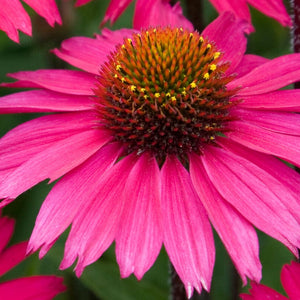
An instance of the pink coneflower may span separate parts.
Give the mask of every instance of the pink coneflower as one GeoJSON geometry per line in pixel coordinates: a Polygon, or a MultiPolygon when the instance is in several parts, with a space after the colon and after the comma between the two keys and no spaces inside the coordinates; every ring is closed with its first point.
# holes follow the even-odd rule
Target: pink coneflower
{"type": "Polygon", "coordinates": [[[288,300],[286,299],[295,300],[300,300],[300,264],[293,261],[290,265],[286,264],[282,269],[281,274],[281,281],[284,288],[288,296],[288,298],[280,294],[276,291],[264,285],[253,282],[251,284],[252,288],[250,289],[251,295],[245,294],[240,295],[243,300],[264,300],[268,299],[273,300],[273,299],[280,300],[288,300]]]}
{"type": "MultiPolygon", "coordinates": [[[[286,10],[282,0],[238,0],[234,1],[230,0],[210,0],[213,5],[220,14],[226,11],[230,11],[237,17],[247,21],[248,25],[245,29],[247,33],[254,31],[254,27],[252,26],[251,19],[250,11],[248,5],[251,5],[264,14],[276,20],[284,26],[292,26],[292,22],[290,17],[286,10]]],[[[110,20],[113,24],[126,8],[133,0],[111,0],[103,21],[104,23],[110,20]]],[[[147,7],[153,3],[153,5],[169,5],[170,0],[155,0],[151,1],[145,0],[136,0],[136,7],[147,7]]],[[[180,8],[178,2],[173,8],[175,11],[180,8]]],[[[147,12],[147,8],[145,14],[145,16],[147,12]]],[[[141,19],[144,16],[140,16],[141,19]]],[[[138,21],[138,15],[137,18],[138,21]]]]}
{"type": "MultiPolygon", "coordinates": [[[[19,0],[0,0],[0,30],[3,30],[8,36],[12,40],[19,43],[19,37],[18,30],[19,30],[26,34],[31,36],[32,32],[32,28],[30,18],[26,11],[19,0]]],[[[41,16],[53,27],[56,23],[60,24],[62,23],[60,15],[58,9],[56,5],[55,0],[41,0],[37,1],[31,0],[22,0],[27,4],[33,9],[41,16]]],[[[85,4],[92,0],[77,0],[76,4],[77,6],[85,4]]]]}
{"type": "MultiPolygon", "coordinates": [[[[83,70],[51,70],[23,71],[8,75],[19,81],[2,86],[36,89],[1,97],[0,112],[5,113],[36,112],[55,112],[25,123],[8,132],[0,141],[0,153],[2,182],[0,189],[1,206],[6,205],[19,195],[39,182],[49,178],[51,182],[62,177],[55,185],[42,205],[29,245],[29,252],[41,248],[40,256],[44,256],[61,234],[71,225],[61,269],[69,267],[77,259],[76,272],[79,276],[85,267],[98,259],[112,243],[116,241],[116,255],[122,278],[134,273],[139,279],[152,266],[163,244],[189,295],[204,288],[209,291],[213,270],[215,251],[211,223],[220,236],[244,282],[249,278],[258,282],[261,277],[261,266],[258,255],[259,245],[254,226],[283,243],[296,255],[296,247],[300,247],[300,208],[298,195],[299,175],[279,159],[285,160],[299,165],[299,115],[292,112],[299,111],[299,90],[277,90],[300,79],[300,55],[292,54],[270,60],[254,55],[246,55],[245,22],[238,20],[230,13],[224,13],[200,34],[189,27],[184,29],[176,18],[170,18],[170,26],[151,27],[140,31],[125,29],[113,32],[105,29],[96,39],[77,37],[64,41],[61,48],[54,51],[57,56],[83,70]]],[[[175,12],[167,9],[166,14],[175,12]]]]}
{"type": "MultiPolygon", "coordinates": [[[[64,278],[48,275],[46,276],[35,276],[20,278],[0,283],[0,291],[1,299],[18,300],[34,299],[39,300],[49,300],[54,298],[58,294],[64,291],[65,287],[62,282],[64,278]]],[[[1,276],[25,259],[26,255],[27,242],[22,242],[11,246],[5,249],[12,235],[14,228],[14,220],[7,217],[0,217],[0,276],[1,276]]]]}

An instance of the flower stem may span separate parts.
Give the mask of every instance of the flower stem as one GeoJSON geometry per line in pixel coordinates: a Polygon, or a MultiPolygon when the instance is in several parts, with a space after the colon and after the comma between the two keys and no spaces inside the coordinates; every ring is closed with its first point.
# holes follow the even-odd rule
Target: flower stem
{"type": "Polygon", "coordinates": [[[170,299],[175,300],[187,300],[185,288],[177,273],[172,264],[170,262],[170,275],[171,283],[170,281],[171,286],[171,290],[170,292],[171,296],[170,299]]]}

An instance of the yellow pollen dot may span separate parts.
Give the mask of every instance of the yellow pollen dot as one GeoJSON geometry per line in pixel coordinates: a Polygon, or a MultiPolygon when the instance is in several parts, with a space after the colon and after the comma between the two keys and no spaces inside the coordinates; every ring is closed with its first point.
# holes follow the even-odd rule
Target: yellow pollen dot
{"type": "Polygon", "coordinates": [[[194,81],[190,84],[191,88],[196,88],[196,86],[197,86],[195,82],[194,81]]]}
{"type": "Polygon", "coordinates": [[[183,28],[181,27],[180,26],[180,31],[183,32],[183,28]]]}
{"type": "Polygon", "coordinates": [[[172,102],[176,102],[177,101],[175,96],[172,96],[171,99],[172,102]]]}
{"type": "Polygon", "coordinates": [[[146,90],[145,88],[141,88],[140,90],[143,94],[146,90]]]}
{"type": "Polygon", "coordinates": [[[186,91],[184,90],[180,93],[185,96],[186,95],[186,91]]]}
{"type": "Polygon", "coordinates": [[[210,76],[209,77],[209,73],[205,73],[203,76],[204,79],[207,80],[208,80],[210,76]]]}
{"type": "Polygon", "coordinates": [[[128,38],[127,41],[130,43],[132,43],[132,39],[128,38]]]}
{"type": "Polygon", "coordinates": [[[214,140],[216,138],[214,136],[210,136],[210,140],[214,140]]]}
{"type": "Polygon", "coordinates": [[[149,35],[149,31],[146,31],[146,34],[149,35]]]}
{"type": "Polygon", "coordinates": [[[125,49],[126,48],[124,44],[120,47],[123,49],[125,49]]]}
{"type": "Polygon", "coordinates": [[[132,85],[131,85],[130,89],[132,90],[130,91],[135,91],[136,90],[136,86],[132,85]]]}
{"type": "Polygon", "coordinates": [[[160,97],[160,93],[156,93],[153,95],[157,98],[159,98],[160,97]]]}
{"type": "Polygon", "coordinates": [[[154,28],[153,32],[156,33],[156,28],[154,28]]]}
{"type": "Polygon", "coordinates": [[[121,79],[122,83],[126,82],[125,81],[125,78],[123,76],[121,79]]]}
{"type": "Polygon", "coordinates": [[[113,75],[115,76],[113,77],[118,78],[118,75],[116,74],[113,75]]]}
{"type": "Polygon", "coordinates": [[[206,47],[208,49],[212,48],[211,47],[211,44],[208,43],[206,47]]]}
{"type": "Polygon", "coordinates": [[[169,92],[167,93],[166,94],[167,97],[171,97],[171,95],[169,92]]]}
{"type": "Polygon", "coordinates": [[[212,71],[215,71],[217,67],[215,64],[210,65],[210,68],[208,68],[212,71]]]}
{"type": "Polygon", "coordinates": [[[143,95],[143,98],[146,99],[149,97],[147,95],[143,95]]]}
{"type": "Polygon", "coordinates": [[[193,33],[191,33],[188,35],[192,38],[194,36],[193,33]]]}
{"type": "Polygon", "coordinates": [[[199,41],[202,43],[204,40],[202,36],[200,36],[199,41]]]}
{"type": "Polygon", "coordinates": [[[222,53],[218,52],[215,52],[214,55],[214,59],[217,59],[220,55],[222,53]]]}
{"type": "Polygon", "coordinates": [[[121,65],[118,64],[116,67],[116,69],[118,72],[121,68],[121,65]]]}

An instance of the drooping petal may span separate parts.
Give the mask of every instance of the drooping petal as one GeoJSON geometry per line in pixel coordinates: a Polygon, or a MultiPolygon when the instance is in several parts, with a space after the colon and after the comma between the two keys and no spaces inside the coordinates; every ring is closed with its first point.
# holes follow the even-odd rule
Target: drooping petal
{"type": "Polygon", "coordinates": [[[255,95],[243,96],[242,99],[243,101],[238,105],[241,107],[253,109],[266,110],[278,110],[283,111],[300,112],[300,106],[299,102],[300,94],[300,90],[294,89],[289,90],[280,90],[273,92],[263,94],[255,95]]]}
{"type": "Polygon", "coordinates": [[[10,240],[12,236],[14,229],[15,224],[15,220],[7,217],[1,217],[0,220],[0,254],[6,246],[10,240]]]}
{"type": "Polygon", "coordinates": [[[291,265],[284,265],[281,272],[281,281],[284,288],[288,295],[290,300],[296,300],[300,299],[300,264],[292,260],[291,265]]]}
{"type": "Polygon", "coordinates": [[[291,18],[287,12],[287,11],[282,0],[273,0],[263,1],[251,0],[247,0],[247,2],[266,15],[276,20],[284,26],[292,26],[292,22],[291,18]]]}
{"type": "Polygon", "coordinates": [[[8,176],[0,185],[0,198],[14,199],[22,193],[38,183],[48,178],[53,181],[79,165],[109,141],[111,135],[96,129],[79,133],[67,138],[52,144],[51,147],[39,153],[24,163],[8,176]]]}
{"type": "Polygon", "coordinates": [[[124,207],[116,238],[116,255],[122,277],[127,277],[133,272],[139,280],[144,274],[153,264],[159,252],[162,245],[162,234],[160,202],[160,172],[156,160],[147,153],[144,153],[139,159],[130,172],[125,184],[123,196],[124,207]]]}
{"type": "Polygon", "coordinates": [[[245,294],[241,294],[240,296],[242,300],[264,300],[268,299],[273,300],[287,300],[289,299],[285,297],[280,294],[274,290],[264,285],[255,283],[256,282],[251,282],[251,289],[249,290],[251,293],[251,295],[245,294]]]}
{"type": "Polygon", "coordinates": [[[280,199],[284,197],[289,197],[292,195],[285,195],[285,192],[278,189],[277,181],[265,171],[246,159],[228,151],[215,147],[207,147],[205,152],[202,158],[204,166],[210,179],[221,195],[230,203],[246,218],[259,229],[282,242],[296,255],[295,247],[299,247],[300,243],[299,230],[300,224],[280,199]]]}
{"type": "Polygon", "coordinates": [[[164,240],[164,244],[173,265],[186,288],[187,293],[189,297],[192,295],[194,287],[199,292],[201,292],[202,286],[209,291],[214,262],[215,250],[211,227],[208,220],[205,210],[195,191],[188,173],[181,164],[175,157],[167,157],[161,171],[162,181],[162,196],[161,200],[163,220],[164,240]]]}
{"type": "Polygon", "coordinates": [[[132,168],[135,164],[137,159],[136,155],[129,155],[119,161],[111,168],[105,171],[98,181],[95,187],[97,194],[92,198],[86,200],[85,206],[77,215],[73,222],[71,230],[65,248],[65,255],[60,267],[63,269],[70,266],[78,256],[78,262],[75,269],[77,276],[80,276],[84,268],[98,259],[111,244],[115,238],[118,229],[124,203],[122,196],[125,184],[132,168]]]}
{"type": "Polygon", "coordinates": [[[127,7],[132,1],[133,0],[110,0],[110,3],[107,9],[103,20],[101,24],[103,24],[109,21],[113,24],[127,7]]]}
{"type": "Polygon", "coordinates": [[[120,150],[120,145],[113,143],[103,147],[97,152],[78,167],[67,174],[54,186],[44,202],[37,217],[34,229],[29,242],[28,252],[35,251],[41,247],[40,257],[44,256],[49,249],[62,232],[70,225],[76,215],[82,210],[86,203],[95,197],[99,191],[98,188],[99,181],[105,170],[110,168],[118,157],[120,150]]]}
{"type": "Polygon", "coordinates": [[[50,276],[35,276],[17,279],[1,283],[0,286],[0,294],[3,299],[9,299],[28,300],[26,299],[35,300],[50,300],[54,298],[58,294],[62,292],[66,289],[63,283],[63,278],[58,277],[49,275],[50,276]]]}
{"type": "Polygon", "coordinates": [[[12,83],[4,83],[0,86],[10,87],[29,88],[40,88],[42,87],[54,91],[74,95],[94,95],[93,90],[91,90],[95,87],[96,81],[95,76],[84,72],[72,70],[51,70],[24,71],[8,74],[6,75],[20,81],[12,83]]]}
{"type": "Polygon", "coordinates": [[[154,0],[150,1],[146,0],[137,0],[135,10],[133,25],[134,29],[139,29],[146,28],[152,26],[160,26],[164,27],[166,26],[177,27],[181,27],[193,31],[193,26],[183,15],[179,2],[178,2],[173,6],[170,5],[168,0],[154,0]]]}
{"type": "Polygon", "coordinates": [[[292,163],[293,164],[300,165],[300,139],[298,136],[283,134],[271,131],[254,125],[254,124],[243,121],[234,121],[229,124],[230,131],[225,134],[235,141],[245,146],[257,151],[277,156],[292,163]]]}
{"type": "Polygon", "coordinates": [[[286,86],[299,80],[300,78],[300,54],[289,54],[271,60],[254,69],[249,73],[242,77],[235,79],[226,86],[230,89],[235,88],[241,88],[238,93],[239,96],[249,95],[255,95],[270,92],[286,86]]]}
{"type": "Polygon", "coordinates": [[[62,22],[58,9],[54,0],[42,0],[44,1],[36,0],[22,0],[26,3],[32,8],[41,16],[46,19],[46,21],[52,26],[56,25],[55,24],[55,23],[62,24],[62,22]]]}
{"type": "Polygon", "coordinates": [[[0,276],[1,276],[7,272],[26,258],[26,254],[27,242],[20,242],[22,243],[15,244],[6,249],[0,253],[0,276]]]}
{"type": "Polygon", "coordinates": [[[193,153],[190,157],[190,172],[192,181],[196,191],[203,204],[214,227],[217,231],[228,252],[241,276],[244,286],[247,282],[247,277],[258,282],[261,278],[261,265],[259,259],[259,247],[257,235],[252,225],[229,204],[225,201],[215,189],[207,175],[199,156],[193,153]]]}
{"type": "Polygon", "coordinates": [[[237,74],[235,78],[237,78],[241,77],[245,75],[251,71],[255,68],[269,61],[269,59],[257,55],[247,54],[245,55],[244,55],[238,66],[237,66],[235,70],[236,74],[237,74]]]}
{"type": "Polygon", "coordinates": [[[203,36],[208,38],[208,40],[215,43],[217,47],[222,53],[222,61],[230,61],[230,66],[226,73],[234,73],[236,68],[240,63],[246,50],[247,39],[246,38],[244,32],[247,23],[241,20],[237,20],[233,14],[226,12],[220,16],[206,27],[202,33],[203,36]],[[226,30],[223,29],[226,28],[226,30]]]}
{"type": "Polygon", "coordinates": [[[80,96],[64,94],[54,92],[46,90],[37,90],[33,91],[28,91],[11,94],[6,96],[0,97],[0,114],[13,113],[54,112],[61,111],[75,111],[90,110],[94,104],[90,97],[86,96],[80,96]]]}

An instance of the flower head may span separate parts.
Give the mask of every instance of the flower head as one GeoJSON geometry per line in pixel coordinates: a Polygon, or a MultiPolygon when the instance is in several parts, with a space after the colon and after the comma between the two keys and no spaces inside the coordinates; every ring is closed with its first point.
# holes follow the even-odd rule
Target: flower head
{"type": "Polygon", "coordinates": [[[292,300],[296,300],[300,298],[300,264],[294,261],[289,265],[287,264],[283,266],[281,273],[281,281],[284,288],[289,298],[283,296],[274,290],[264,285],[253,282],[251,283],[252,287],[250,290],[251,295],[245,294],[241,294],[241,298],[244,300],[261,300],[270,299],[285,300],[289,299],[292,300]]]}
{"type": "Polygon", "coordinates": [[[2,182],[0,188],[1,206],[5,205],[37,183],[47,178],[53,181],[62,177],[55,185],[44,202],[37,219],[29,244],[29,252],[41,248],[40,256],[45,255],[63,231],[72,225],[67,241],[61,268],[67,268],[77,259],[76,272],[79,276],[85,267],[98,259],[112,242],[116,241],[116,255],[122,278],[133,273],[139,278],[152,266],[163,244],[189,295],[204,288],[209,291],[213,268],[215,252],[211,223],[220,236],[244,282],[249,278],[258,282],[261,277],[261,267],[258,255],[258,240],[253,225],[280,241],[296,254],[296,247],[300,247],[299,230],[300,213],[297,188],[300,180],[296,172],[281,161],[277,157],[299,165],[299,115],[292,113],[299,110],[299,90],[277,90],[300,78],[300,56],[295,54],[269,60],[253,55],[245,55],[246,41],[244,34],[246,23],[226,12],[199,34],[172,17],[175,11],[166,9],[169,26],[152,27],[136,30],[103,31],[96,39],[77,37],[64,41],[61,48],[54,51],[56,55],[84,71],[46,70],[18,72],[9,75],[19,81],[2,86],[36,89],[1,97],[0,106],[1,113],[30,112],[57,112],[25,123],[7,133],[0,141],[2,182]]]}
{"type": "MultiPolygon", "coordinates": [[[[54,298],[58,294],[64,291],[65,287],[62,283],[62,278],[54,276],[32,276],[30,277],[20,278],[0,283],[0,293],[2,299],[10,299],[15,300],[30,299],[49,300],[54,298]]],[[[14,227],[14,220],[7,217],[0,217],[0,275],[4,274],[25,259],[26,253],[27,242],[22,242],[11,246],[5,249],[12,235],[14,227]]]]}

